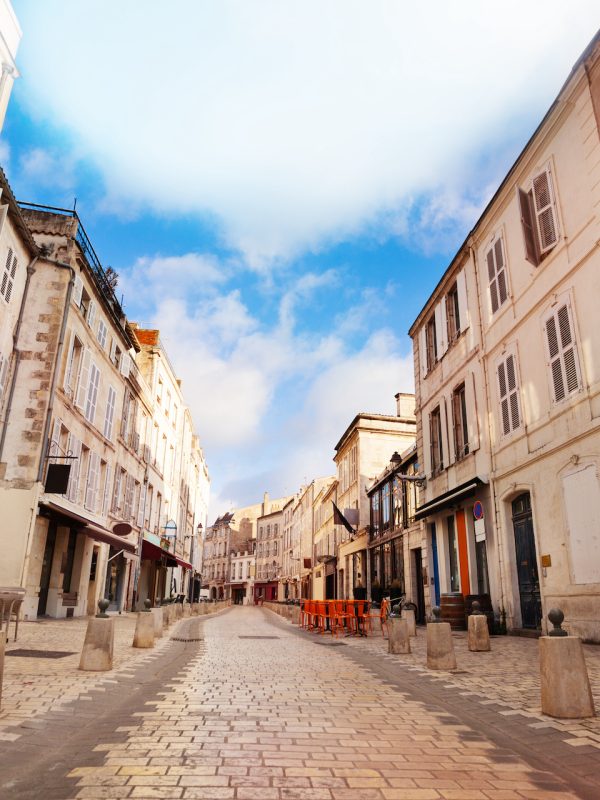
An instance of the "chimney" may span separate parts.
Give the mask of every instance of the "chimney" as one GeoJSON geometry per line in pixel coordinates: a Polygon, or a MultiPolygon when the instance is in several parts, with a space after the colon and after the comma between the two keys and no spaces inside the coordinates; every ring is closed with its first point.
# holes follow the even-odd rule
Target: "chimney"
{"type": "Polygon", "coordinates": [[[397,404],[397,416],[402,418],[414,420],[415,416],[415,395],[413,394],[400,392],[395,395],[395,397],[397,404]]]}

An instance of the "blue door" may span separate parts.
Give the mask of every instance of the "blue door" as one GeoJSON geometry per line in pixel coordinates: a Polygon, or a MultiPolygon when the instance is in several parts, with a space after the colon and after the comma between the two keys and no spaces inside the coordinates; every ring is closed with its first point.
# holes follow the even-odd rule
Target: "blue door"
{"type": "Polygon", "coordinates": [[[439,606],[440,600],[440,591],[439,576],[438,559],[437,540],[435,523],[430,523],[431,534],[433,567],[435,605],[439,606]]]}

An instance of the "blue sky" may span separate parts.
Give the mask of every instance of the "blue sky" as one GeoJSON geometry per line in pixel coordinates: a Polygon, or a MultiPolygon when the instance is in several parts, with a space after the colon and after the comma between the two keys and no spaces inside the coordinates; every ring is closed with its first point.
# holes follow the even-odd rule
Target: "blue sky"
{"type": "Polygon", "coordinates": [[[304,480],[333,471],[333,446],[358,410],[393,413],[395,392],[412,390],[412,354],[406,332],[455,251],[560,88],[573,64],[600,24],[597,2],[427,2],[418,7],[392,0],[301,0],[174,0],[170,3],[105,0],[13,0],[24,34],[17,60],[22,74],[13,91],[0,146],[0,158],[18,199],[71,207],[74,201],[103,264],[116,268],[129,318],[158,326],[179,374],[202,441],[213,480],[213,514],[270,495],[293,493],[304,480]]]}

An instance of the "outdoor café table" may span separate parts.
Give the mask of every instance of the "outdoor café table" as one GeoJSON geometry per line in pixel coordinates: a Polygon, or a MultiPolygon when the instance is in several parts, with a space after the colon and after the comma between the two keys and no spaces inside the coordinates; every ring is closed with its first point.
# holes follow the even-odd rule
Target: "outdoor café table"
{"type": "Polygon", "coordinates": [[[363,600],[346,600],[346,607],[350,613],[353,613],[356,619],[356,626],[354,630],[345,635],[360,636],[366,637],[367,635],[364,622],[365,622],[364,618],[369,612],[369,601],[363,600]],[[358,611],[360,606],[362,606],[362,615],[359,615],[358,611]]]}

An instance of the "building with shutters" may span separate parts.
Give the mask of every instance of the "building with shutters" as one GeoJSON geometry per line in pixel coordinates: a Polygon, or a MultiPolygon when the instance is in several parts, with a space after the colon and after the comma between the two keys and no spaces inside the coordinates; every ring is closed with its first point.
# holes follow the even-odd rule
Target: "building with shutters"
{"type": "MultiPolygon", "coordinates": [[[[103,269],[76,212],[15,203],[5,181],[2,196],[7,199],[5,224],[0,233],[0,247],[6,247],[6,281],[0,284],[5,306],[2,318],[4,375],[0,502],[9,520],[1,532],[11,558],[1,560],[0,584],[26,587],[23,613],[28,619],[41,615],[60,617],[94,613],[99,597],[109,598],[109,610],[120,611],[140,605],[148,592],[140,577],[142,549],[149,531],[162,531],[170,514],[180,522],[181,542],[157,539],[156,561],[173,571],[187,565],[191,581],[193,544],[206,520],[208,474],[189,413],[181,403],[181,425],[172,424],[178,457],[168,463],[154,436],[154,420],[162,420],[151,385],[138,366],[144,347],[115,297],[115,276],[103,269]]],[[[151,597],[155,602],[170,594],[171,585],[159,588],[151,597]]]]}
{"type": "Polygon", "coordinates": [[[256,546],[255,550],[256,562],[256,573],[254,585],[254,594],[255,602],[277,600],[279,592],[279,582],[281,577],[282,561],[283,526],[283,510],[280,508],[258,517],[256,528],[256,546]]]}
{"type": "Polygon", "coordinates": [[[416,515],[426,527],[431,550],[430,565],[439,576],[440,590],[474,594],[488,588],[496,612],[505,612],[508,626],[514,630],[545,630],[547,610],[558,605],[565,613],[567,630],[593,641],[600,641],[600,337],[595,308],[600,292],[600,36],[596,36],[574,67],[556,99],[453,260],[413,326],[419,456],[428,479],[416,515]]]}

